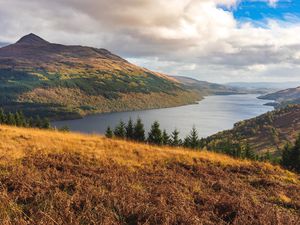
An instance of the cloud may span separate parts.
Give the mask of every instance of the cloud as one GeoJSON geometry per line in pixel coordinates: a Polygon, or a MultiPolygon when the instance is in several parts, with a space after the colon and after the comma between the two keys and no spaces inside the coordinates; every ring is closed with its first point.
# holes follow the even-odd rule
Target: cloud
{"type": "MultiPolygon", "coordinates": [[[[214,81],[219,81],[251,79],[256,80],[263,78],[273,80],[272,76],[267,75],[274,67],[281,68],[296,66],[300,59],[300,36],[295,34],[300,33],[300,22],[293,18],[291,22],[285,21],[268,20],[264,27],[257,27],[250,21],[242,23],[236,20],[231,12],[223,9],[235,7],[240,1],[236,0],[174,0],[170,1],[152,0],[84,0],[54,0],[50,1],[42,0],[29,0],[25,1],[15,0],[0,0],[0,41],[7,42],[13,42],[26,33],[34,32],[51,41],[67,44],[79,44],[106,48],[141,65],[167,73],[193,76],[202,79],[214,81]]],[[[295,75],[291,76],[282,72],[282,76],[286,79],[296,80],[295,75]]],[[[269,0],[269,4],[275,6],[276,1],[269,0]]]]}
{"type": "Polygon", "coordinates": [[[269,5],[272,7],[276,7],[277,3],[279,0],[268,0],[269,5]]]}

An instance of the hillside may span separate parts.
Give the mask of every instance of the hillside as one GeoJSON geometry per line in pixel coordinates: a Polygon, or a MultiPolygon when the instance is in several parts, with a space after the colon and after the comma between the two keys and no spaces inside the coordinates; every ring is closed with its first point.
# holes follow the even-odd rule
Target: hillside
{"type": "Polygon", "coordinates": [[[196,90],[200,92],[202,96],[209,95],[222,95],[235,94],[239,94],[250,93],[249,91],[245,91],[245,89],[240,88],[236,88],[228,86],[215,83],[205,82],[207,81],[202,81],[192,78],[181,76],[171,76],[175,79],[180,83],[184,84],[184,85],[190,89],[196,90]]]}
{"type": "Polygon", "coordinates": [[[254,150],[257,153],[261,155],[268,152],[275,156],[280,156],[280,151],[287,142],[294,142],[299,133],[300,129],[300,105],[293,105],[264,114],[255,118],[239,122],[235,124],[233,129],[221,132],[210,137],[207,140],[209,148],[215,149],[224,147],[227,143],[238,146],[239,145],[245,145],[249,144],[250,148],[254,150]]]}
{"type": "Polygon", "coordinates": [[[97,136],[88,136],[72,133],[65,133],[0,126],[0,164],[1,168],[0,179],[0,221],[4,224],[196,224],[298,224],[300,213],[300,185],[299,176],[269,164],[255,162],[235,160],[226,156],[203,151],[196,152],[180,149],[165,148],[108,139],[97,136]]]}
{"type": "Polygon", "coordinates": [[[172,78],[134,65],[107,50],[80,46],[68,46],[51,43],[33,34],[28,34],[14,44],[0,48],[0,104],[8,110],[22,109],[27,114],[38,114],[52,118],[77,117],[91,113],[132,110],[175,106],[193,103],[201,98],[198,92],[189,90],[172,78]]]}
{"type": "Polygon", "coordinates": [[[266,93],[275,92],[284,89],[290,88],[295,86],[295,82],[229,82],[231,83],[226,83],[226,86],[238,88],[242,89],[246,91],[256,91],[256,93],[266,93]]]}
{"type": "Polygon", "coordinates": [[[262,99],[270,100],[274,100],[276,103],[277,107],[283,107],[289,104],[300,104],[300,87],[296,87],[298,88],[291,88],[287,89],[261,96],[259,97],[262,99]]]}

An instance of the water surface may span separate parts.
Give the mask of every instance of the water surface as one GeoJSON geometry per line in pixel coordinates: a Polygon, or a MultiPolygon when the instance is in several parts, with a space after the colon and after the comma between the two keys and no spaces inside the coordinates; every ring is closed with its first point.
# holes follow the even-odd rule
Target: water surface
{"type": "Polygon", "coordinates": [[[153,121],[158,120],[163,128],[170,132],[172,132],[176,127],[181,133],[180,137],[185,137],[190,131],[193,126],[195,126],[199,133],[199,137],[205,137],[226,129],[231,129],[236,122],[254,117],[269,111],[273,110],[273,107],[263,105],[266,103],[271,101],[265,100],[257,99],[257,95],[250,94],[252,95],[226,95],[208,96],[198,104],[162,109],[145,110],[139,111],[100,114],[88,116],[82,119],[63,121],[53,122],[52,125],[57,127],[68,126],[73,131],[77,131],[85,133],[98,133],[103,134],[108,126],[113,127],[121,120],[126,121],[130,118],[134,120],[140,117],[144,122],[146,130],[148,131],[153,121]]]}

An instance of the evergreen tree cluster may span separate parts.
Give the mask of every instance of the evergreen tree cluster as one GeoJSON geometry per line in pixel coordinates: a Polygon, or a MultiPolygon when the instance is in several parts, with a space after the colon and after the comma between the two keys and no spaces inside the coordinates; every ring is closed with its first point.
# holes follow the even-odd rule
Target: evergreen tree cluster
{"type": "Polygon", "coordinates": [[[143,122],[139,117],[134,124],[131,118],[127,124],[122,121],[120,121],[118,125],[113,129],[110,127],[107,128],[106,133],[106,137],[111,138],[115,137],[117,138],[137,141],[140,142],[146,142],[150,144],[159,145],[179,146],[183,146],[188,148],[199,149],[203,147],[202,140],[204,139],[199,139],[197,131],[194,126],[191,132],[183,141],[179,136],[180,132],[176,129],[169,135],[166,130],[162,130],[158,121],[155,121],[152,125],[147,137],[146,136],[143,122]]]}
{"type": "Polygon", "coordinates": [[[300,134],[297,139],[293,145],[289,143],[285,146],[282,152],[282,156],[281,165],[286,168],[290,170],[293,170],[297,172],[300,172],[300,134]]]}
{"type": "Polygon", "coordinates": [[[182,141],[179,136],[180,132],[176,129],[169,135],[166,130],[162,130],[158,121],[155,121],[152,125],[147,137],[146,137],[145,133],[144,126],[140,117],[135,123],[130,119],[127,124],[122,121],[112,130],[109,126],[106,131],[106,137],[111,138],[115,137],[120,139],[124,139],[147,143],[157,145],[179,146],[192,149],[199,150],[207,147],[207,150],[214,151],[232,156],[236,158],[265,161],[270,160],[270,154],[266,154],[263,156],[259,156],[254,153],[249,144],[244,144],[233,142],[229,140],[224,140],[217,143],[212,147],[207,145],[207,139],[200,138],[197,131],[195,127],[193,127],[189,135],[185,138],[182,141]]]}
{"type": "Polygon", "coordinates": [[[46,129],[50,129],[51,127],[49,119],[46,118],[42,119],[38,116],[35,118],[30,117],[30,118],[25,117],[25,115],[20,111],[14,113],[10,112],[9,113],[5,113],[3,109],[0,109],[0,124],[7,125],[15,126],[20,127],[32,127],[46,129]]]}

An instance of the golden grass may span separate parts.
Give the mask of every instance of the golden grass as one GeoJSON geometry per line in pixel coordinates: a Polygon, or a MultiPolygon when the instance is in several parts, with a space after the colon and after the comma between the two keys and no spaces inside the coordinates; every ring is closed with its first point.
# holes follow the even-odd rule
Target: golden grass
{"type": "Polygon", "coordinates": [[[65,133],[54,131],[0,126],[0,224],[196,224],[297,224],[300,220],[300,187],[299,176],[271,164],[254,162],[243,160],[237,160],[224,155],[203,151],[193,151],[181,148],[161,147],[119,140],[113,140],[97,135],[85,135],[77,133],[65,133]]]}
{"type": "MultiPolygon", "coordinates": [[[[88,135],[77,133],[67,133],[49,130],[43,130],[31,128],[19,128],[1,125],[0,128],[0,163],[4,163],[9,160],[21,159],[27,154],[41,153],[78,153],[90,157],[94,157],[101,160],[108,159],[112,159],[121,164],[129,166],[136,166],[149,165],[156,161],[179,161],[191,164],[196,161],[207,160],[213,163],[222,165],[249,166],[258,164],[257,162],[253,162],[246,160],[240,160],[221,154],[210,152],[204,150],[200,151],[194,151],[182,148],[165,147],[146,145],[146,144],[113,139],[108,139],[99,135],[88,135]]],[[[263,167],[267,169],[284,172],[289,177],[295,177],[293,173],[283,170],[279,166],[274,166],[268,163],[258,163],[263,167]]]]}
{"type": "Polygon", "coordinates": [[[39,152],[48,153],[64,153],[68,152],[75,153],[79,153],[91,157],[95,157],[99,159],[113,159],[118,162],[125,165],[131,165],[140,166],[144,164],[150,164],[158,160],[162,161],[177,160],[192,163],[196,160],[208,160],[215,163],[226,165],[230,164],[235,165],[251,165],[250,161],[234,159],[225,155],[204,151],[193,151],[181,148],[163,147],[149,145],[121,140],[109,139],[99,135],[87,135],[76,133],[64,133],[57,131],[51,131],[36,129],[22,128],[18,128],[6,126],[0,126],[0,162],[5,162],[9,159],[19,159],[23,157],[28,153],[35,153],[39,152]]]}

